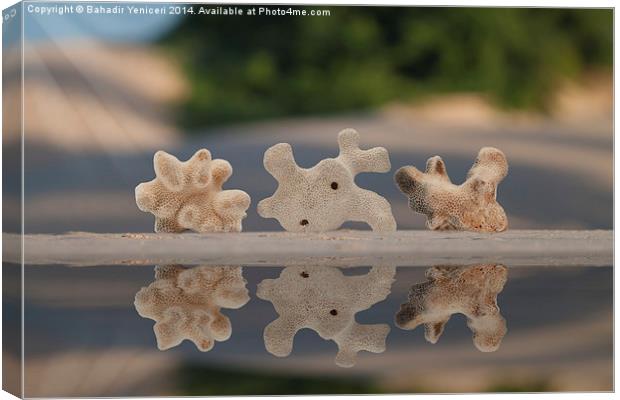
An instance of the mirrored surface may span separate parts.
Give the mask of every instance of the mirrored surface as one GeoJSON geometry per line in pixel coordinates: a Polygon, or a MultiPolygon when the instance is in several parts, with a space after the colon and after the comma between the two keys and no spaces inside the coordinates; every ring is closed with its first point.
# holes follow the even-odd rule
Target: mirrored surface
{"type": "Polygon", "coordinates": [[[25,266],[25,396],[85,396],[364,393],[406,393],[429,392],[612,390],[612,267],[514,267],[497,264],[440,265],[417,267],[382,265],[330,267],[300,264],[268,267],[189,265],[71,267],[46,265],[25,266]]]}

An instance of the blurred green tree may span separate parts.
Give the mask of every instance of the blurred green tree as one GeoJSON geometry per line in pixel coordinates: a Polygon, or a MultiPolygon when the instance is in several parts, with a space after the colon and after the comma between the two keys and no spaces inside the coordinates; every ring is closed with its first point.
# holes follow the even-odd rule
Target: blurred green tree
{"type": "Polygon", "coordinates": [[[334,394],[370,394],[383,392],[375,381],[366,376],[323,376],[314,374],[292,373],[272,371],[268,368],[254,369],[219,368],[206,365],[185,364],[177,372],[175,381],[178,385],[178,390],[185,396],[253,396],[268,395],[272,396],[283,395],[334,394]]]}
{"type": "Polygon", "coordinates": [[[544,109],[555,86],[565,79],[574,79],[590,69],[611,68],[613,39],[613,12],[609,9],[472,8],[380,7],[296,7],[330,10],[330,16],[190,16],[162,42],[185,67],[192,86],[190,97],[179,108],[181,124],[190,129],[223,123],[304,114],[323,114],[371,108],[393,100],[412,100],[429,94],[466,91],[484,93],[500,106],[544,109]]]}

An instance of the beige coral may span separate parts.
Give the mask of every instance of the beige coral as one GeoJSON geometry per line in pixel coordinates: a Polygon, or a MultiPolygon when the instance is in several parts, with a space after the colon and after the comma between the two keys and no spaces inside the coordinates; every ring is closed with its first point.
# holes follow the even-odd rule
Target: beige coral
{"type": "Polygon", "coordinates": [[[425,273],[429,281],[412,286],[409,296],[409,301],[401,305],[400,311],[396,315],[396,325],[402,329],[411,330],[424,323],[426,341],[436,343],[443,332],[445,325],[453,314],[462,312],[467,318],[467,324],[473,333],[473,342],[480,351],[491,352],[498,349],[507,331],[505,319],[501,316],[497,301],[497,295],[502,291],[507,279],[507,268],[502,265],[476,265],[467,267],[432,267],[425,273]]]}
{"type": "Polygon", "coordinates": [[[260,201],[257,208],[260,216],[267,218],[276,218],[287,231],[300,232],[321,232],[337,229],[346,221],[359,221],[368,223],[374,231],[395,231],[396,225],[389,202],[377,193],[357,187],[354,179],[356,174],[363,172],[387,172],[391,168],[387,149],[380,147],[364,150],[359,149],[359,135],[354,129],[345,129],[338,134],[340,153],[338,157],[325,159],[310,169],[301,168],[296,164],[291,147],[287,142],[274,145],[264,153],[264,167],[278,182],[278,187],[273,196],[260,201]]]}
{"type": "Polygon", "coordinates": [[[158,349],[164,350],[177,346],[184,340],[190,340],[202,351],[209,351],[214,345],[214,341],[225,341],[231,336],[232,330],[230,320],[220,312],[220,308],[238,309],[250,301],[241,267],[209,267],[205,266],[188,269],[175,265],[155,268],[155,281],[148,286],[143,288],[136,294],[134,304],[139,315],[156,321],[154,328],[158,349]]]}
{"type": "Polygon", "coordinates": [[[317,332],[321,338],[336,342],[339,349],[335,362],[342,367],[350,367],[354,365],[357,352],[363,350],[379,354],[385,350],[385,340],[390,328],[385,324],[363,325],[355,322],[355,314],[385,299],[390,292],[396,269],[390,266],[373,267],[368,274],[357,276],[345,276],[339,269],[331,267],[308,267],[296,266],[285,268],[277,279],[265,279],[258,285],[257,296],[272,303],[279,317],[265,328],[264,335],[266,350],[279,357],[285,357],[291,353],[296,332],[304,328],[309,328],[317,332]]]}
{"type": "Polygon", "coordinates": [[[466,181],[458,186],[451,183],[443,161],[438,155],[427,160],[426,171],[424,173],[412,166],[401,167],[395,174],[395,181],[402,192],[409,197],[409,205],[412,210],[427,215],[427,227],[434,230],[467,230],[483,232],[498,232],[506,230],[508,225],[506,213],[496,199],[498,185],[508,173],[508,165],[505,155],[500,150],[490,147],[480,149],[477,159],[467,175],[466,181]]]}
{"type": "Polygon", "coordinates": [[[155,215],[155,232],[181,232],[185,230],[192,230],[198,232],[240,232],[242,228],[242,221],[250,204],[250,196],[241,190],[222,190],[222,185],[232,175],[232,167],[227,161],[220,159],[212,160],[210,152],[205,149],[200,149],[187,161],[181,162],[175,157],[163,151],[158,151],[154,157],[155,179],[138,185],[135,190],[136,202],[140,210],[155,215]]]}

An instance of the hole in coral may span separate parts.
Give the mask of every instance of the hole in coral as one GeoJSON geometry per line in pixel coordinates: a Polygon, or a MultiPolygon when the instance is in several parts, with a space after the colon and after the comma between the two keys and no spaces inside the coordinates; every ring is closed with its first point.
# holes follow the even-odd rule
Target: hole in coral
{"type": "Polygon", "coordinates": [[[308,278],[309,276],[310,275],[306,272],[304,271],[302,272],[301,272],[300,276],[302,276],[304,278],[308,278]]]}
{"type": "Polygon", "coordinates": [[[331,187],[333,190],[337,190],[338,188],[338,184],[337,182],[333,182],[331,183],[331,187]]]}
{"type": "Polygon", "coordinates": [[[309,223],[307,219],[304,219],[300,221],[300,224],[303,226],[305,226],[309,224],[309,223]]]}
{"type": "Polygon", "coordinates": [[[336,309],[332,309],[330,312],[331,315],[336,316],[338,313],[336,309]]]}

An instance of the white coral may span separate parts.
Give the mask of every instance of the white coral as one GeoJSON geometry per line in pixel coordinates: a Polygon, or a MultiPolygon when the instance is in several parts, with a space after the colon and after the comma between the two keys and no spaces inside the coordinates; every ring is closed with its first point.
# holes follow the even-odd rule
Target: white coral
{"type": "Polygon", "coordinates": [[[506,230],[508,225],[506,213],[496,199],[498,185],[508,173],[508,165],[505,155],[500,150],[490,147],[480,149],[477,159],[467,175],[467,179],[461,186],[452,184],[446,170],[443,160],[438,156],[429,158],[424,173],[412,166],[401,167],[395,174],[395,181],[402,192],[409,197],[409,205],[412,210],[427,216],[427,225],[430,229],[439,230],[466,230],[488,232],[498,232],[506,230]]]}
{"type": "Polygon", "coordinates": [[[358,324],[355,320],[355,314],[370,307],[374,304],[385,299],[390,292],[395,273],[395,267],[373,267],[368,274],[359,276],[345,276],[339,269],[330,267],[286,267],[277,279],[265,279],[258,285],[257,296],[272,303],[279,316],[265,328],[264,335],[266,349],[275,356],[284,357],[291,353],[296,332],[304,328],[314,329],[323,339],[336,341],[339,349],[336,359],[336,364],[342,367],[350,367],[354,365],[357,352],[363,350],[379,354],[385,350],[385,340],[390,328],[385,324],[366,325],[358,324]]]}
{"type": "Polygon", "coordinates": [[[188,229],[198,232],[240,232],[242,228],[242,221],[250,204],[250,196],[241,190],[222,190],[222,185],[232,175],[232,167],[227,161],[220,159],[212,160],[210,152],[205,149],[200,149],[187,161],[181,162],[175,157],[163,151],[158,151],[154,157],[155,180],[139,184],[135,190],[136,202],[140,210],[155,214],[155,232],[181,232],[188,229]]]}
{"type": "Polygon", "coordinates": [[[287,231],[302,232],[320,232],[337,229],[346,221],[359,221],[368,223],[374,231],[395,231],[396,223],[387,200],[374,192],[359,188],[354,181],[355,175],[362,172],[387,172],[391,168],[387,149],[380,147],[364,150],[359,149],[359,135],[354,129],[345,129],[338,134],[340,153],[337,158],[324,159],[312,168],[307,169],[299,167],[295,162],[291,146],[286,143],[275,144],[264,153],[264,167],[278,182],[278,187],[273,196],[260,201],[257,208],[259,215],[265,218],[276,218],[287,231]]]}
{"type": "Polygon", "coordinates": [[[238,309],[250,301],[241,267],[198,267],[189,269],[179,266],[172,265],[155,268],[155,281],[148,286],[143,288],[136,294],[134,304],[139,316],[155,320],[154,330],[159,350],[165,350],[178,345],[185,339],[192,341],[200,351],[209,351],[213,346],[215,341],[225,341],[231,336],[232,330],[229,318],[220,313],[220,308],[238,309]]]}
{"type": "Polygon", "coordinates": [[[411,289],[408,302],[401,305],[400,311],[396,314],[396,325],[403,329],[412,330],[423,323],[425,330],[425,338],[432,343],[436,343],[443,332],[445,325],[453,314],[462,312],[467,318],[467,325],[473,333],[473,342],[480,351],[491,352],[498,349],[507,331],[505,319],[501,316],[497,301],[497,295],[502,291],[507,279],[507,268],[502,265],[477,265],[468,267],[432,267],[425,273],[429,281],[414,285],[411,289]]]}

